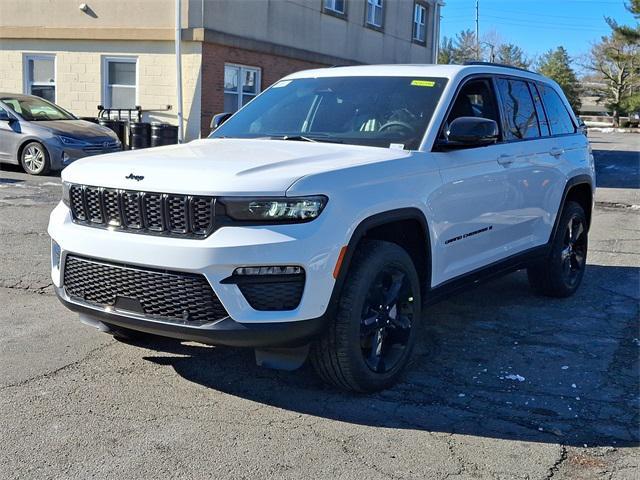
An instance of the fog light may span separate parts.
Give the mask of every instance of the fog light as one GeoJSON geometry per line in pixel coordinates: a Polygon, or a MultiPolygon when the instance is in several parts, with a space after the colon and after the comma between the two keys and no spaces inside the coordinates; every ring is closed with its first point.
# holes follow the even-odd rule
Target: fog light
{"type": "Polygon", "coordinates": [[[60,269],[61,253],[61,249],[59,245],[53,239],[51,242],[51,257],[52,267],[59,270],[60,269]]]}
{"type": "Polygon", "coordinates": [[[302,268],[298,266],[258,266],[256,267],[239,267],[234,270],[234,275],[242,275],[246,276],[251,275],[297,275],[302,273],[302,268]]]}

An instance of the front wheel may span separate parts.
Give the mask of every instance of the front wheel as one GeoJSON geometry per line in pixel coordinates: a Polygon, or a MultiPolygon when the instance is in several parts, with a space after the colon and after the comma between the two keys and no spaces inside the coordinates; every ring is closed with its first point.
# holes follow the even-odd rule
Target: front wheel
{"type": "Polygon", "coordinates": [[[421,314],[421,302],[419,278],[412,260],[405,250],[396,244],[380,241],[365,241],[356,251],[341,294],[336,315],[326,332],[313,346],[311,352],[311,362],[318,374],[324,381],[344,390],[363,392],[377,391],[389,387],[397,381],[408,363],[415,342],[421,314]]]}
{"type": "Polygon", "coordinates": [[[551,251],[547,259],[527,269],[530,284],[536,293],[553,297],[567,297],[575,293],[582,280],[586,266],[588,241],[587,222],[584,210],[577,202],[570,201],[564,206],[555,236],[551,245],[551,251]]]}
{"type": "Polygon", "coordinates": [[[50,162],[49,155],[45,147],[41,143],[33,141],[27,144],[22,150],[20,157],[20,162],[25,172],[31,175],[46,175],[50,170],[50,162]]]}

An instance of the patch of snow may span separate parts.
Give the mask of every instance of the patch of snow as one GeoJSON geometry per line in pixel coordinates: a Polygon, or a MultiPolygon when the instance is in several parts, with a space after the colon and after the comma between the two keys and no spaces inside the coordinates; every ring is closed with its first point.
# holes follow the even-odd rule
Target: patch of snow
{"type": "Polygon", "coordinates": [[[576,384],[574,383],[570,386],[575,389],[576,388],[577,388],[576,384]]]}
{"type": "Polygon", "coordinates": [[[570,367],[566,365],[564,366],[562,366],[561,368],[562,370],[566,370],[570,367]]]}
{"type": "Polygon", "coordinates": [[[525,377],[522,376],[517,374],[510,374],[503,378],[505,378],[509,380],[516,380],[520,382],[521,382],[525,381],[525,377]]]}
{"type": "Polygon", "coordinates": [[[466,396],[464,393],[460,393],[459,392],[458,397],[462,398],[466,396]]]}

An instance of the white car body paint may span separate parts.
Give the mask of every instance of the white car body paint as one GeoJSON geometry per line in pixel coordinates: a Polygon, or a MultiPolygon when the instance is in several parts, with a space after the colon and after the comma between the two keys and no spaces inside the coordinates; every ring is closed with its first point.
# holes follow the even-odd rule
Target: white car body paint
{"type": "MultiPolygon", "coordinates": [[[[125,152],[79,160],[63,171],[62,180],[71,183],[154,192],[218,196],[280,196],[325,195],[330,199],[319,218],[304,224],[222,227],[203,240],[142,235],[91,228],[73,223],[70,210],[60,202],[51,215],[48,233],[61,246],[63,259],[69,253],[130,265],[203,274],[233,320],[243,323],[288,322],[317,318],[325,314],[335,283],[333,273],[341,248],[347,245],[359,224],[372,215],[402,208],[417,208],[424,214],[429,230],[432,287],[534,247],[548,243],[568,180],[580,174],[594,178],[593,160],[585,136],[577,134],[498,144],[486,147],[432,153],[432,146],[458,86],[465,77],[475,74],[511,75],[551,85],[567,103],[557,84],[536,74],[491,66],[394,65],[335,68],[297,72],[283,80],[313,77],[370,76],[444,77],[449,79],[418,151],[338,144],[252,139],[203,139],[183,145],[125,152]],[[241,265],[300,265],[306,270],[306,282],[301,303],[294,311],[254,311],[236,285],[219,283],[241,265]],[[513,162],[505,166],[497,162],[501,155],[513,157],[513,162]],[[451,242],[447,241],[481,229],[486,231],[451,242]],[[144,176],[140,182],[125,178],[130,174],[144,176]],[[549,155],[552,148],[564,150],[560,156],[549,155]]],[[[54,265],[51,276],[56,287],[62,287],[61,273],[54,265]]]]}

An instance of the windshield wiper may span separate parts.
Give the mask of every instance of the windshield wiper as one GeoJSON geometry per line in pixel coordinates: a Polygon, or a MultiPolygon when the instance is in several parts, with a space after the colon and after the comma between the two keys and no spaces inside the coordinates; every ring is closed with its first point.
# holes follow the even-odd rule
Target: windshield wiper
{"type": "Polygon", "coordinates": [[[281,138],[283,140],[300,141],[313,142],[317,142],[317,140],[301,135],[286,135],[281,138]]]}

